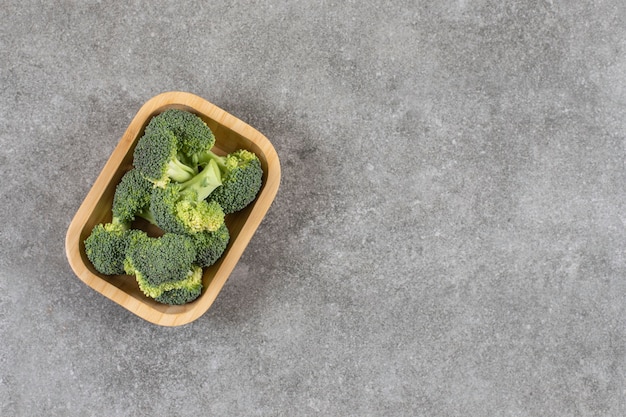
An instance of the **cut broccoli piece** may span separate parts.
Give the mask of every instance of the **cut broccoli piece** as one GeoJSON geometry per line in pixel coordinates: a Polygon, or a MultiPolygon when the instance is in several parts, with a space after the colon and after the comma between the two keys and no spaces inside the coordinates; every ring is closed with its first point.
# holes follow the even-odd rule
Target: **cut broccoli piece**
{"type": "Polygon", "coordinates": [[[130,239],[137,231],[129,229],[136,215],[143,215],[149,218],[150,214],[148,204],[150,200],[152,184],[145,180],[139,172],[133,169],[124,174],[116,188],[112,206],[112,222],[96,225],[84,243],[87,257],[98,272],[107,275],[123,274],[126,252],[130,239]]]}
{"type": "Polygon", "coordinates": [[[221,181],[222,185],[218,187],[209,195],[208,200],[218,202],[226,215],[240,210],[244,208],[254,200],[262,185],[262,178],[263,172],[259,158],[251,151],[241,149],[225,156],[219,156],[210,151],[199,155],[199,164],[207,164],[213,161],[218,165],[221,175],[221,181]]]}
{"type": "Polygon", "coordinates": [[[140,290],[146,295],[152,298],[158,297],[164,292],[174,289],[181,288],[181,282],[196,274],[199,267],[194,264],[196,254],[193,242],[189,237],[177,234],[167,233],[160,237],[150,237],[143,232],[130,242],[127,249],[124,265],[125,272],[136,277],[140,290]]]}
{"type": "Polygon", "coordinates": [[[150,210],[155,220],[155,224],[166,232],[175,233],[191,234],[206,231],[215,231],[224,224],[224,213],[220,205],[215,202],[209,202],[204,199],[216,186],[211,180],[215,174],[208,174],[211,169],[208,165],[204,170],[188,182],[181,184],[169,184],[163,188],[155,188],[152,193],[150,210]]]}
{"type": "Polygon", "coordinates": [[[189,180],[198,172],[194,167],[186,164],[185,158],[179,151],[179,141],[172,131],[165,129],[160,129],[156,127],[145,131],[144,135],[138,141],[133,155],[135,167],[149,180],[159,187],[163,187],[171,181],[182,182],[189,180]]]}
{"type": "Polygon", "coordinates": [[[224,223],[220,228],[212,232],[202,232],[189,235],[193,240],[196,251],[196,264],[202,267],[207,267],[214,264],[223,254],[229,242],[230,236],[227,226],[224,223]]]}
{"type": "Polygon", "coordinates": [[[193,268],[192,274],[185,279],[179,282],[170,289],[164,291],[153,299],[161,303],[173,305],[180,305],[188,303],[194,300],[200,296],[203,287],[202,282],[202,268],[198,266],[193,268]]]}
{"type": "Polygon", "coordinates": [[[222,179],[221,172],[218,165],[215,161],[211,160],[204,167],[201,172],[189,180],[181,184],[181,190],[188,193],[195,192],[199,200],[204,200],[216,189],[222,185],[222,179]]]}
{"type": "Polygon", "coordinates": [[[146,132],[166,130],[172,132],[178,140],[179,143],[178,150],[188,157],[193,158],[194,155],[208,151],[215,145],[215,138],[212,131],[200,117],[190,112],[178,109],[169,109],[164,112],[152,118],[150,122],[146,128],[146,132]]]}
{"type": "Polygon", "coordinates": [[[121,222],[128,223],[132,222],[138,216],[145,217],[148,221],[152,217],[149,211],[149,206],[152,190],[155,186],[148,180],[136,169],[132,169],[124,174],[117,186],[114,196],[112,207],[112,213],[114,218],[121,222]]]}
{"type": "Polygon", "coordinates": [[[93,228],[91,234],[84,240],[86,256],[97,271],[106,275],[113,275],[124,274],[124,263],[126,256],[126,252],[131,238],[135,231],[129,229],[127,224],[115,221],[110,223],[98,224],[93,228]]]}

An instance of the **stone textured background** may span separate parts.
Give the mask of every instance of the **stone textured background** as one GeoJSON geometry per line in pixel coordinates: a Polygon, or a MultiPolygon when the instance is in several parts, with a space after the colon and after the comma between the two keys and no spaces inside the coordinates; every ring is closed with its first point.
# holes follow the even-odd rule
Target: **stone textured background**
{"type": "Polygon", "coordinates": [[[0,167],[0,414],[6,416],[308,416],[626,416],[626,4],[620,0],[299,1],[124,2],[0,0],[0,167]],[[151,96],[168,90],[192,91],[252,125],[268,137],[280,155],[283,177],[278,196],[216,302],[204,316],[185,327],[165,328],[147,323],[84,285],[72,272],[65,257],[64,240],[68,224],[137,110],[151,96]]]}

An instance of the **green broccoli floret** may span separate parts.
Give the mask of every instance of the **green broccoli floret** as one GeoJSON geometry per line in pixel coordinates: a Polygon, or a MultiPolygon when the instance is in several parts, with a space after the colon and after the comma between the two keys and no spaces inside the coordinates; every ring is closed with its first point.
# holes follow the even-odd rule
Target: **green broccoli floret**
{"type": "Polygon", "coordinates": [[[109,275],[129,274],[134,275],[143,293],[161,303],[179,305],[195,300],[202,292],[202,268],[212,265],[222,256],[228,245],[230,238],[224,215],[240,210],[252,202],[262,186],[262,170],[260,161],[254,153],[242,149],[222,157],[211,151],[216,141],[212,131],[200,117],[190,112],[177,109],[169,109],[151,119],[134,149],[134,168],[125,173],[116,187],[112,207],[112,220],[108,223],[96,225],[84,242],[86,255],[98,272],[109,275]],[[130,229],[136,217],[142,217],[163,230],[164,234],[159,237],[150,237],[145,231],[130,229]]]}
{"type": "Polygon", "coordinates": [[[178,109],[169,109],[152,118],[150,122],[146,128],[146,132],[165,130],[172,132],[179,141],[178,150],[183,153],[186,157],[191,158],[195,155],[209,150],[215,145],[215,138],[213,132],[200,117],[190,112],[178,109]]]}
{"type": "Polygon", "coordinates": [[[171,183],[162,188],[155,188],[152,193],[150,205],[150,209],[156,225],[167,232],[174,233],[192,234],[205,231],[215,231],[224,224],[224,213],[220,205],[215,202],[209,202],[205,200],[206,196],[219,185],[214,182],[217,174],[219,178],[219,171],[214,164],[210,164],[190,181],[180,184],[171,183]]]}
{"type": "Polygon", "coordinates": [[[202,267],[207,267],[213,265],[223,254],[230,240],[230,233],[225,223],[220,228],[212,232],[199,232],[189,236],[193,240],[196,251],[196,258],[195,263],[202,267]]]}
{"type": "Polygon", "coordinates": [[[254,200],[262,185],[262,177],[263,173],[259,159],[254,153],[244,149],[240,149],[226,156],[219,156],[210,151],[200,154],[198,160],[200,164],[207,164],[211,162],[215,162],[219,168],[221,175],[221,186],[218,187],[209,195],[208,200],[218,202],[226,215],[240,210],[244,208],[254,200]]]}
{"type": "Polygon", "coordinates": [[[180,144],[175,134],[170,130],[163,128],[155,128],[145,131],[143,136],[138,141],[133,155],[135,167],[149,180],[159,187],[163,187],[171,181],[179,182],[183,182],[192,178],[197,172],[195,167],[187,164],[184,156],[180,151],[180,144]]]}
{"type": "Polygon", "coordinates": [[[142,231],[131,242],[127,248],[124,266],[125,272],[136,277],[140,290],[147,296],[155,299],[162,296],[167,291],[193,288],[197,285],[198,275],[203,275],[200,267],[194,264],[196,256],[194,244],[189,237],[177,234],[167,233],[159,237],[150,237],[142,231]]]}
{"type": "Polygon", "coordinates": [[[101,273],[107,275],[113,275],[124,274],[124,262],[126,257],[126,253],[131,237],[135,231],[129,229],[128,224],[116,221],[111,223],[99,224],[93,228],[91,234],[84,240],[86,255],[96,270],[101,273]]]}
{"type": "Polygon", "coordinates": [[[148,180],[136,169],[132,169],[124,174],[117,186],[114,196],[112,207],[112,212],[114,219],[124,223],[130,223],[138,216],[142,217],[151,222],[152,216],[149,207],[152,191],[154,187],[152,182],[148,180]]]}
{"type": "Polygon", "coordinates": [[[129,244],[129,239],[135,231],[129,229],[136,215],[144,215],[151,218],[148,206],[153,185],[144,178],[138,171],[133,169],[124,174],[116,188],[112,206],[112,220],[108,223],[96,225],[84,243],[87,257],[98,272],[107,275],[123,274],[126,250],[129,244]]]}
{"type": "Polygon", "coordinates": [[[202,282],[202,269],[199,267],[194,267],[191,275],[184,280],[179,282],[174,288],[164,291],[159,296],[155,297],[155,300],[161,303],[173,305],[180,305],[185,304],[194,300],[200,296],[203,287],[202,282]]]}

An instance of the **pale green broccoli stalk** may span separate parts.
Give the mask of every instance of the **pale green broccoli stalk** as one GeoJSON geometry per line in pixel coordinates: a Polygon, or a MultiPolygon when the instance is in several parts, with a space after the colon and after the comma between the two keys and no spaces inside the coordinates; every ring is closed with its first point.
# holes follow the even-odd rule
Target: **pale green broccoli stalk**
{"type": "Polygon", "coordinates": [[[169,184],[162,188],[155,188],[152,193],[150,207],[156,225],[167,232],[174,233],[192,234],[205,231],[215,231],[224,224],[224,213],[219,203],[206,201],[205,197],[216,187],[214,180],[216,174],[212,172],[211,163],[205,169],[189,181],[182,184],[169,184]]]}
{"type": "Polygon", "coordinates": [[[198,199],[203,200],[207,198],[213,191],[222,185],[222,176],[218,164],[214,161],[209,161],[198,174],[189,180],[182,183],[181,186],[181,192],[188,193],[195,192],[198,199]]]}

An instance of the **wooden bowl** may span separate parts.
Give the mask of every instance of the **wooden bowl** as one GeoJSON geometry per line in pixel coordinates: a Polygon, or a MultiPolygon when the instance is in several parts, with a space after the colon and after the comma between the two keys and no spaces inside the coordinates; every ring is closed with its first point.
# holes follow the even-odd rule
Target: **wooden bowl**
{"type": "MultiPolygon", "coordinates": [[[[215,300],[270,206],[277,192],[280,181],[280,166],[277,153],[267,138],[252,127],[198,96],[183,92],[167,92],[154,97],[142,106],[132,121],[72,220],[66,235],[66,255],[73,270],[82,281],[95,290],[147,321],[164,326],[177,326],[191,322],[206,312],[215,300]],[[132,168],[134,147],[151,118],[169,108],[179,108],[195,113],[204,120],[216,136],[215,153],[224,154],[243,148],[254,152],[260,159],[264,173],[262,187],[254,202],[241,211],[226,216],[226,223],[230,233],[230,242],[225,252],[217,263],[204,270],[202,295],[193,302],[180,306],[172,306],[159,303],[143,295],[133,277],[126,275],[107,276],[97,272],[86,257],[84,243],[95,225],[110,221],[112,202],[116,186],[125,172],[132,168]]],[[[144,229],[150,234],[158,235],[160,230],[138,219],[132,227],[144,229]]]]}

